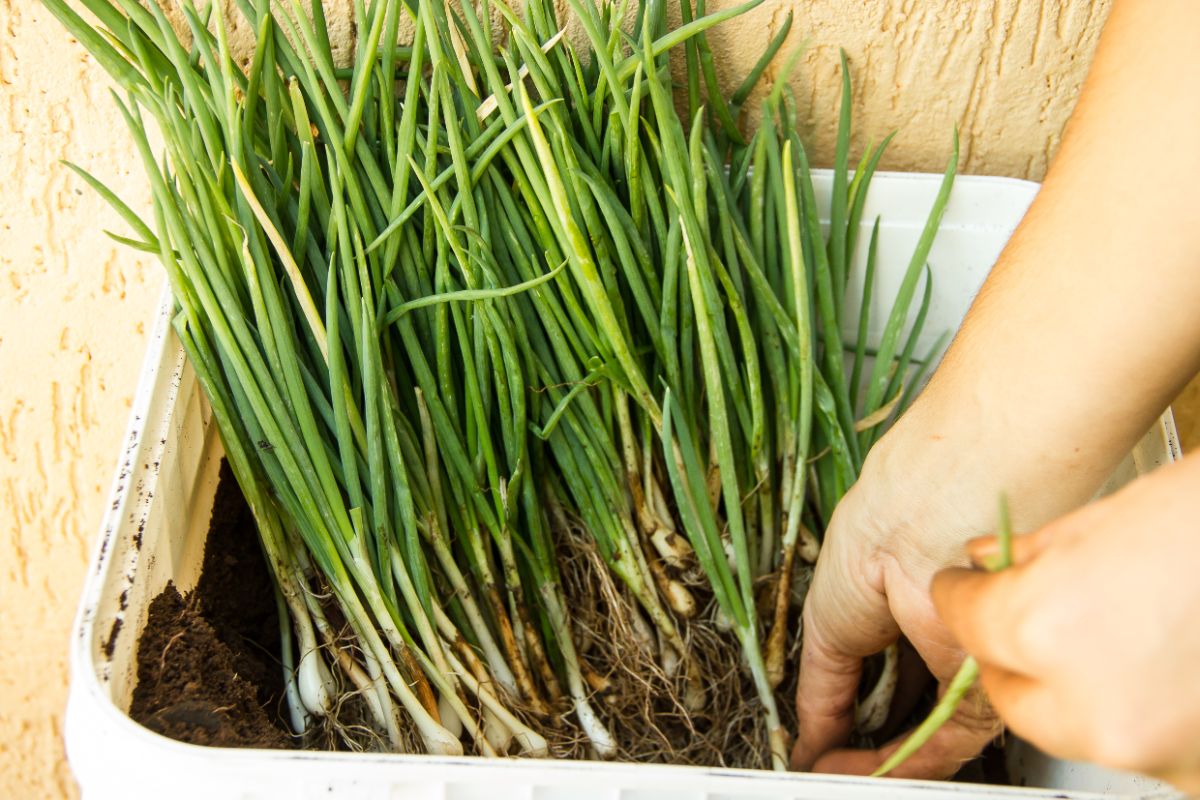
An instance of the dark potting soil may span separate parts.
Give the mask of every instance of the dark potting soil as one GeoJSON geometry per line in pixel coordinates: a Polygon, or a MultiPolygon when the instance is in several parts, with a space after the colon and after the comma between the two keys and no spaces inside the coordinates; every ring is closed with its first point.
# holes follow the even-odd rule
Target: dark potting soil
{"type": "Polygon", "coordinates": [[[172,583],[151,602],[147,624],[138,646],[138,679],[130,711],[132,718],[150,729],[177,740],[199,745],[263,748],[290,748],[296,746],[280,713],[284,688],[279,660],[280,638],[272,584],[250,511],[226,463],[222,465],[200,579],[195,589],[184,597],[172,583]]]}

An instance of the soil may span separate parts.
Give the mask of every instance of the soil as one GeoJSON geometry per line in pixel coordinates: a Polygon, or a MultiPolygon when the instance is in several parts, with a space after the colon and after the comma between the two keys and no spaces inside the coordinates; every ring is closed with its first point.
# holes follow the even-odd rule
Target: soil
{"type": "Polygon", "coordinates": [[[172,583],[151,603],[147,624],[138,645],[138,680],[129,714],[134,720],[163,735],[192,744],[229,747],[294,748],[292,737],[280,716],[283,692],[282,670],[278,660],[280,644],[277,612],[270,578],[250,512],[227,465],[223,463],[212,515],[201,577],[195,589],[184,597],[172,583]]]}
{"type": "Polygon", "coordinates": [[[1014,785],[1008,772],[1002,738],[993,742],[986,747],[980,757],[969,762],[954,776],[953,780],[965,783],[997,785],[1014,785]]]}
{"type": "MultiPolygon", "coordinates": [[[[283,716],[283,688],[278,620],[272,584],[250,511],[227,465],[223,464],[211,519],[201,577],[195,589],[184,596],[171,584],[151,603],[147,625],[138,646],[138,680],[130,713],[136,721],[168,737],[198,745],[279,749],[305,746],[323,749],[362,749],[362,744],[310,737],[303,744],[291,734],[283,716]]],[[[677,686],[656,671],[655,664],[634,664],[628,651],[606,664],[601,647],[583,656],[604,679],[630,688],[630,669],[641,674],[641,691],[619,697],[624,692],[601,693],[599,711],[617,734],[623,760],[765,767],[757,745],[763,732],[755,729],[756,716],[735,720],[737,707],[754,708],[753,689],[737,668],[736,649],[725,647],[721,634],[692,625],[687,636],[709,639],[703,650],[715,653],[730,649],[730,665],[706,664],[706,673],[723,677],[709,687],[709,695],[735,700],[742,694],[751,701],[733,702],[686,721],[678,713],[677,686]],[[653,708],[654,730],[621,721],[644,719],[647,708],[653,708]]],[[[597,606],[597,614],[575,620],[587,629],[585,638],[600,641],[627,640],[629,636],[610,629],[623,615],[608,606],[628,602],[582,550],[568,547],[574,554],[564,571],[568,602],[597,606]]],[[[996,742],[962,768],[954,780],[971,783],[1009,784],[1001,743],[996,742]]],[[[928,687],[921,701],[892,723],[891,735],[922,720],[936,696],[928,687]]],[[[587,757],[582,739],[565,730],[555,755],[570,758],[587,757]]],[[[794,729],[791,703],[781,704],[788,729],[794,729]]],[[[780,695],[792,697],[795,675],[793,671],[780,695]]],[[[797,663],[797,653],[792,652],[788,662],[797,663]]]]}

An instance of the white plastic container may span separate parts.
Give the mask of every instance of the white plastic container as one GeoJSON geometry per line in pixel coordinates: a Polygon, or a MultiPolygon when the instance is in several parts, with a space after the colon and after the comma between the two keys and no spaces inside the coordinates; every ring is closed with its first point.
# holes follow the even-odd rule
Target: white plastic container
{"type": "MultiPolygon", "coordinates": [[[[1082,798],[1101,793],[1143,798],[1176,796],[1169,788],[1142,778],[1051,759],[1020,743],[1010,745],[1008,762],[1014,783],[1038,789],[644,765],[204,748],[162,738],[126,716],[136,680],[136,649],[151,601],[171,579],[184,592],[196,585],[222,452],[209,409],[169,325],[170,299],[166,296],[151,339],[113,489],[79,609],[70,646],[71,681],[65,731],[68,756],[86,800],[150,798],[241,800],[268,798],[368,798],[372,800],[660,800],[814,800],[818,798],[1050,797],[1082,798]]],[[[956,327],[1005,242],[1037,192],[1037,184],[1007,179],[960,177],[929,259],[935,274],[933,298],[924,337],[931,343],[941,332],[956,327]]],[[[937,190],[939,175],[879,174],[874,181],[866,209],[860,262],[875,215],[882,215],[873,335],[877,335],[937,190]]],[[[1180,455],[1169,410],[1114,475],[1110,488],[1180,455]]],[[[817,173],[817,190],[827,197],[830,176],[817,173]]]]}

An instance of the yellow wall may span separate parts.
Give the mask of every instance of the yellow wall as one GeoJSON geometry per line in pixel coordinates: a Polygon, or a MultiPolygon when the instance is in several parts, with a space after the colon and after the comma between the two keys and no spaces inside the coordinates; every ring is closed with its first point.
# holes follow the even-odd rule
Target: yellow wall
{"type": "MultiPolygon", "coordinates": [[[[109,242],[100,229],[123,230],[113,213],[57,160],[69,157],[108,182],[137,209],[147,202],[142,178],[99,69],[34,0],[0,0],[0,521],[0,607],[3,611],[0,654],[0,797],[58,797],[74,791],[60,746],[62,708],[65,701],[67,632],[109,483],[142,356],[144,334],[162,281],[157,265],[109,242]]],[[[965,170],[1039,179],[1077,94],[1109,0],[867,0],[797,0],[792,44],[807,38],[809,50],[794,84],[821,163],[828,163],[837,90],[837,46],[849,53],[858,91],[855,109],[859,145],[900,128],[885,168],[940,171],[947,153],[952,124],[961,127],[965,170]]],[[[732,78],[745,69],[793,4],[787,0],[768,0],[746,18],[711,35],[721,71],[732,78]]],[[[728,2],[709,0],[710,10],[728,2]]]]}

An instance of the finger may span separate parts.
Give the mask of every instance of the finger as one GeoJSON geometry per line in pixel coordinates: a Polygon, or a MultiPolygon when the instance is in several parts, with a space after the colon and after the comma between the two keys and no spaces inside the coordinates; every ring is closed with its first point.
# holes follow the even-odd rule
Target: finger
{"type": "Polygon", "coordinates": [[[806,613],[804,638],[801,653],[796,703],[798,724],[798,733],[791,760],[792,769],[806,772],[823,752],[846,741],[853,727],[856,696],[862,670],[862,660],[841,650],[819,628],[816,620],[806,613]]]}
{"type": "Polygon", "coordinates": [[[980,663],[980,682],[992,706],[1008,726],[1018,735],[1048,753],[1064,759],[1083,759],[1087,754],[1080,749],[1080,742],[1087,740],[1080,737],[1078,728],[1082,723],[1063,711],[1056,699],[1056,693],[1039,680],[986,663],[980,663]]]}
{"type": "Polygon", "coordinates": [[[864,656],[880,651],[897,638],[898,631],[889,611],[885,596],[871,586],[854,564],[855,558],[839,546],[839,539],[832,537],[823,546],[803,612],[803,637],[796,700],[798,730],[791,763],[794,769],[807,770],[822,753],[846,742],[853,727],[857,694],[864,656]]]}
{"type": "MultiPolygon", "coordinates": [[[[963,700],[958,712],[906,761],[890,773],[888,777],[931,779],[941,779],[953,776],[964,763],[977,756],[987,744],[999,734],[1001,726],[981,692],[976,690],[968,694],[963,700]]],[[[908,732],[876,750],[834,750],[816,761],[813,771],[827,773],[869,775],[877,770],[907,738],[908,732]]]]}
{"type": "MultiPolygon", "coordinates": [[[[1054,527],[1044,527],[1032,533],[1013,536],[1012,553],[1013,565],[1025,564],[1044,551],[1054,538],[1054,527]]],[[[1001,550],[998,537],[989,535],[970,540],[966,546],[967,552],[974,566],[992,571],[1000,567],[1001,550]]]]}
{"type": "Polygon", "coordinates": [[[1028,657],[1018,646],[1015,635],[1024,605],[1014,587],[1020,579],[1021,571],[1015,570],[992,574],[953,567],[935,574],[931,587],[933,601],[943,621],[962,647],[979,660],[1019,673],[1027,674],[1032,670],[1028,657]]]}

